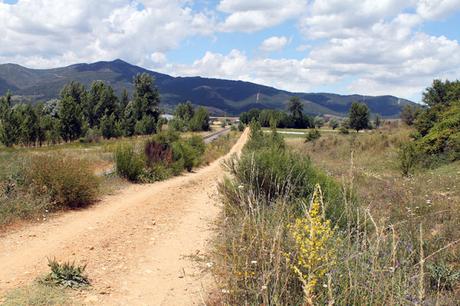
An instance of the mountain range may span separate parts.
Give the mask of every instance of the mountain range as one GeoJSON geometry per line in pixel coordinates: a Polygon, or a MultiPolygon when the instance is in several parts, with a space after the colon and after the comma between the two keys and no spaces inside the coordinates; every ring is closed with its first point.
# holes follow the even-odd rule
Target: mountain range
{"type": "Polygon", "coordinates": [[[94,80],[102,80],[109,84],[119,93],[125,88],[130,92],[132,91],[132,81],[134,76],[139,73],[147,73],[153,76],[161,95],[162,107],[167,111],[171,111],[176,104],[189,100],[196,105],[206,106],[215,115],[237,115],[252,108],[261,108],[285,109],[289,98],[293,96],[298,96],[304,104],[305,112],[313,115],[318,114],[327,114],[341,116],[346,114],[352,102],[357,101],[367,104],[373,114],[378,114],[384,117],[397,117],[404,105],[414,103],[408,100],[389,95],[381,96],[343,95],[328,93],[295,93],[249,82],[199,77],[175,77],[142,68],[118,59],[113,61],[102,61],[89,64],[76,64],[65,67],[49,69],[31,69],[15,64],[0,64],[0,95],[4,95],[8,90],[13,93],[15,101],[20,101],[33,103],[59,97],[59,92],[65,84],[71,81],[78,81],[89,87],[94,80]]]}

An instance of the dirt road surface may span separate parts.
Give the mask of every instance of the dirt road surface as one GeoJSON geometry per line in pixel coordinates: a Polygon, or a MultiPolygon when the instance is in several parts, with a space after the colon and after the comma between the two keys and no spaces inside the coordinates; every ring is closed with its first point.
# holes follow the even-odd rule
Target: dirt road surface
{"type": "Polygon", "coordinates": [[[228,155],[207,166],[190,173],[161,182],[145,185],[133,185],[113,195],[104,197],[101,202],[87,209],[69,212],[43,223],[30,225],[15,231],[0,235],[0,296],[11,289],[25,285],[48,271],[47,258],[55,258],[61,261],[74,261],[87,265],[87,272],[94,286],[81,296],[83,303],[95,305],[201,305],[206,298],[207,287],[212,283],[209,275],[203,272],[192,257],[203,255],[212,236],[211,223],[217,217],[219,210],[217,203],[217,183],[225,175],[221,165],[222,160],[231,154],[240,152],[248,136],[247,129],[228,155]]]}

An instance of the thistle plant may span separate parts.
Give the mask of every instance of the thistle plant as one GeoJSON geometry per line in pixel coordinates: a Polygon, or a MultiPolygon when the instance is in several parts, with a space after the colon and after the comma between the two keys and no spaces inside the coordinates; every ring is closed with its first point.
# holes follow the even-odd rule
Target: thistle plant
{"type": "Polygon", "coordinates": [[[314,304],[316,290],[320,282],[331,269],[335,262],[335,248],[333,244],[334,234],[330,220],[325,219],[321,187],[317,183],[309,208],[304,217],[296,219],[293,225],[289,225],[289,230],[294,240],[295,253],[291,258],[291,268],[298,277],[302,284],[304,293],[305,304],[310,306],[314,304]]]}

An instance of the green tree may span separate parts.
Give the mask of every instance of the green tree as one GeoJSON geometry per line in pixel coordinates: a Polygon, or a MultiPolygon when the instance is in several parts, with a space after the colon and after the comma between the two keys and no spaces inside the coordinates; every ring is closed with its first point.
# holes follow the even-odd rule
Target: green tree
{"type": "Polygon", "coordinates": [[[190,122],[189,126],[190,130],[195,131],[207,131],[210,129],[209,120],[209,114],[206,108],[202,107],[199,107],[195,112],[195,113],[190,122]]]}
{"type": "Polygon", "coordinates": [[[374,124],[375,128],[379,128],[381,125],[381,119],[379,115],[376,115],[374,120],[374,124]]]}
{"type": "Polygon", "coordinates": [[[192,104],[190,101],[186,101],[188,102],[178,104],[175,110],[174,115],[177,118],[186,122],[188,122],[194,115],[194,109],[192,104]]]}
{"type": "Polygon", "coordinates": [[[38,122],[37,141],[40,147],[46,140],[46,126],[44,125],[44,121],[43,121],[45,116],[43,112],[44,107],[44,103],[37,103],[34,108],[34,111],[36,115],[38,122]]]}
{"type": "Polygon", "coordinates": [[[148,73],[142,73],[144,74],[139,74],[134,77],[134,89],[133,102],[136,112],[137,120],[141,120],[144,122],[140,124],[144,127],[140,130],[151,131],[155,131],[155,125],[159,117],[160,113],[159,106],[160,102],[160,98],[159,93],[154,83],[154,79],[148,73]],[[153,122],[153,129],[149,128],[152,126],[152,120],[153,122]]]}
{"type": "Polygon", "coordinates": [[[339,123],[337,119],[333,118],[331,120],[330,118],[329,125],[334,131],[338,126],[339,128],[339,123]]]}
{"type": "Polygon", "coordinates": [[[100,120],[103,115],[101,110],[99,109],[96,111],[96,108],[101,108],[100,107],[100,103],[103,93],[105,90],[105,85],[103,81],[94,81],[91,86],[87,95],[87,102],[85,106],[83,111],[83,115],[85,119],[88,123],[89,127],[92,128],[98,125],[100,120]],[[99,110],[99,114],[95,113],[99,110]]]}
{"type": "Polygon", "coordinates": [[[18,127],[19,123],[11,107],[12,105],[12,98],[11,93],[8,92],[5,97],[0,97],[0,142],[4,144],[5,146],[10,147],[17,143],[18,139],[18,127]]]}
{"type": "Polygon", "coordinates": [[[447,80],[444,82],[438,79],[435,79],[432,84],[432,86],[426,89],[423,94],[422,101],[430,107],[439,106],[444,106],[449,105],[451,101],[455,101],[460,100],[460,82],[459,80],[452,82],[447,80]]]}
{"type": "Polygon", "coordinates": [[[113,137],[115,137],[116,132],[115,131],[115,116],[114,114],[108,115],[104,114],[100,121],[100,129],[103,137],[107,139],[109,139],[113,137]]]}
{"type": "Polygon", "coordinates": [[[349,124],[350,128],[354,129],[357,131],[369,128],[369,121],[370,113],[368,108],[366,104],[362,103],[353,102],[350,109],[349,114],[349,124]]]}
{"type": "Polygon", "coordinates": [[[324,119],[320,116],[316,116],[314,119],[314,127],[317,128],[322,128],[320,127],[324,126],[324,119]]]}
{"type": "Polygon", "coordinates": [[[136,112],[135,107],[132,101],[128,103],[128,104],[124,111],[123,116],[123,128],[125,136],[133,136],[135,133],[135,128],[137,120],[136,112]]]}
{"type": "Polygon", "coordinates": [[[124,112],[129,102],[129,95],[127,90],[125,88],[122,92],[121,98],[120,99],[120,103],[121,111],[124,112]]]}
{"type": "Polygon", "coordinates": [[[278,126],[282,116],[280,111],[269,109],[265,109],[260,112],[258,121],[259,121],[262,127],[270,127],[274,120],[276,123],[277,128],[278,126]]]}
{"type": "Polygon", "coordinates": [[[251,108],[248,112],[244,112],[240,114],[240,121],[245,124],[248,124],[254,120],[259,120],[259,115],[260,117],[261,110],[254,108],[252,110],[251,108]]]}
{"type": "Polygon", "coordinates": [[[19,122],[19,132],[18,130],[19,141],[24,145],[29,146],[34,145],[38,138],[39,130],[39,120],[35,111],[30,104],[20,104],[15,107],[14,111],[19,122]]]}
{"type": "Polygon", "coordinates": [[[288,103],[288,110],[293,118],[295,119],[293,120],[301,120],[299,119],[303,118],[303,105],[299,97],[291,97],[288,103]]]}
{"type": "Polygon", "coordinates": [[[83,134],[81,112],[80,108],[73,96],[69,95],[62,98],[59,111],[61,137],[67,142],[79,138],[83,134]]]}
{"type": "Polygon", "coordinates": [[[141,118],[141,119],[136,122],[135,127],[135,134],[140,135],[145,135],[154,133],[156,128],[156,121],[153,116],[145,115],[141,118]]]}
{"type": "Polygon", "coordinates": [[[61,91],[60,95],[62,100],[65,97],[72,97],[76,105],[81,108],[86,106],[87,104],[87,93],[83,84],[80,83],[75,81],[73,81],[64,86],[64,87],[61,91]]]}
{"type": "Polygon", "coordinates": [[[411,126],[413,125],[418,114],[418,108],[414,106],[408,104],[404,106],[401,111],[400,117],[404,123],[405,123],[409,126],[411,126]]]}

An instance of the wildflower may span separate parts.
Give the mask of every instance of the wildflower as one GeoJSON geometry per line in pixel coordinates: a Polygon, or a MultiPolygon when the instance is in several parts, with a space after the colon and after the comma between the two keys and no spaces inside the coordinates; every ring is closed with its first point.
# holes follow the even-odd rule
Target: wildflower
{"type": "Polygon", "coordinates": [[[291,263],[291,267],[297,275],[302,283],[306,304],[313,305],[314,296],[318,283],[327,273],[335,262],[335,249],[332,243],[334,232],[331,226],[330,220],[327,220],[324,215],[322,195],[320,186],[316,185],[310,207],[304,218],[298,218],[290,228],[297,252],[296,256],[291,263]]]}
{"type": "Polygon", "coordinates": [[[222,289],[221,292],[225,294],[231,293],[230,292],[230,291],[226,289],[222,289]]]}
{"type": "Polygon", "coordinates": [[[250,261],[252,262],[250,263],[254,265],[258,263],[257,262],[256,260],[252,260],[254,261],[250,261]]]}
{"type": "Polygon", "coordinates": [[[265,286],[264,284],[261,288],[262,290],[266,290],[267,288],[266,284],[265,286]]]}
{"type": "Polygon", "coordinates": [[[238,189],[243,189],[244,187],[244,185],[240,185],[239,184],[238,189]]]}

